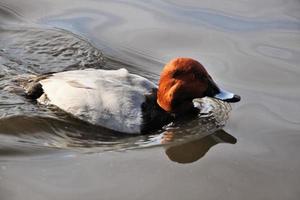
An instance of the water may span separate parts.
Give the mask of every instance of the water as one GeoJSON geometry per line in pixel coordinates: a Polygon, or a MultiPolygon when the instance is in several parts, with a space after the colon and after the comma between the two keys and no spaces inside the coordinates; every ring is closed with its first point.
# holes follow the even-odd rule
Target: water
{"type": "Polygon", "coordinates": [[[69,1],[2,0],[0,6],[0,199],[179,199],[299,199],[300,161],[298,153],[300,144],[300,120],[298,103],[300,99],[299,81],[300,25],[300,3],[296,0],[250,1],[235,0],[230,2],[208,1],[172,1],[164,0],[142,1],[69,1]],[[185,122],[145,136],[130,137],[113,133],[108,130],[96,128],[67,116],[63,113],[27,101],[20,95],[2,90],[22,78],[34,74],[90,67],[115,68],[125,67],[156,82],[164,63],[176,56],[189,56],[201,61],[219,85],[242,96],[242,101],[234,105],[227,121],[229,108],[219,102],[209,102],[215,109],[214,115],[207,114],[198,119],[185,122]],[[226,126],[221,129],[227,120],[226,126]]]}

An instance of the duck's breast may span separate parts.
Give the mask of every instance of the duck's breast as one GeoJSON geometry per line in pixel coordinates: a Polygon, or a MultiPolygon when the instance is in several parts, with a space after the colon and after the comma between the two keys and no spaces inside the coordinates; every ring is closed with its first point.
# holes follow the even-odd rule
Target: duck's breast
{"type": "Polygon", "coordinates": [[[55,105],[61,109],[83,120],[98,125],[117,131],[131,133],[139,133],[141,128],[142,120],[142,113],[141,106],[145,99],[145,94],[150,93],[152,89],[156,87],[156,85],[148,80],[140,76],[128,73],[127,69],[111,70],[101,70],[91,69],[87,70],[80,70],[57,73],[44,80],[40,81],[45,94],[37,100],[42,103],[47,103],[55,105]],[[45,101],[45,95],[46,95],[48,101],[45,101]]]}

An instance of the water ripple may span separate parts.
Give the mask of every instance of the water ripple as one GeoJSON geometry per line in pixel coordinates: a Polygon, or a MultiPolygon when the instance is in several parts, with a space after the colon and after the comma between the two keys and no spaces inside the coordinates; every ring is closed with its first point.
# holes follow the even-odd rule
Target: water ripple
{"type": "Polygon", "coordinates": [[[23,18],[25,18],[22,16],[17,12],[8,6],[3,4],[4,3],[0,3],[0,24],[7,24],[24,22],[23,18]]]}
{"type": "Polygon", "coordinates": [[[223,128],[228,118],[231,108],[229,104],[218,100],[207,98],[202,99],[195,99],[196,106],[203,109],[197,118],[191,119],[186,119],[174,122],[164,127],[162,130],[146,135],[131,136],[126,134],[122,134],[100,127],[91,125],[75,119],[63,112],[55,112],[60,117],[24,116],[19,115],[11,117],[7,117],[0,119],[0,134],[2,150],[6,146],[13,144],[21,149],[23,148],[28,149],[28,146],[49,148],[62,149],[91,153],[96,153],[110,151],[116,151],[140,148],[151,147],[164,144],[173,145],[179,143],[185,142],[192,139],[205,137],[223,128]]]}
{"type": "Polygon", "coordinates": [[[185,22],[190,22],[194,24],[204,24],[225,30],[230,31],[252,31],[273,30],[271,29],[279,30],[292,31],[300,29],[300,22],[297,20],[286,20],[280,19],[270,20],[251,18],[236,16],[234,14],[228,13],[221,14],[221,11],[217,10],[188,7],[179,7],[175,5],[170,3],[165,5],[160,2],[159,0],[159,4],[175,16],[179,16],[181,17],[176,19],[185,22]]]}
{"type": "Polygon", "coordinates": [[[126,6],[130,6],[146,11],[150,13],[156,17],[163,17],[164,20],[171,18],[171,20],[182,21],[180,22],[188,23],[206,25],[213,27],[222,29],[228,31],[235,31],[242,32],[270,30],[277,30],[294,31],[300,29],[300,22],[297,20],[280,19],[270,20],[251,18],[243,17],[239,16],[235,16],[231,13],[227,13],[221,14],[220,10],[207,9],[190,7],[176,6],[176,4],[170,3],[161,0],[151,1],[152,2],[146,1],[141,2],[139,1],[133,2],[129,2],[117,1],[114,3],[123,4],[126,6]]]}

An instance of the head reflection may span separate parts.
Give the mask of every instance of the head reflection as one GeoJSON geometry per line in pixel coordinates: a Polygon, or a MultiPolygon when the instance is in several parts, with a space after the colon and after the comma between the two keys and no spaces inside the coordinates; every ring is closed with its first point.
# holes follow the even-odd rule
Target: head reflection
{"type": "Polygon", "coordinates": [[[169,143],[174,140],[175,140],[176,136],[172,131],[169,131],[165,132],[162,138],[162,143],[168,143],[170,144],[165,147],[165,152],[169,159],[175,162],[183,164],[191,163],[196,161],[203,157],[209,150],[212,147],[217,144],[222,143],[235,144],[237,141],[237,139],[223,130],[219,130],[217,131],[204,137],[198,138],[184,142],[174,143],[169,143]]]}

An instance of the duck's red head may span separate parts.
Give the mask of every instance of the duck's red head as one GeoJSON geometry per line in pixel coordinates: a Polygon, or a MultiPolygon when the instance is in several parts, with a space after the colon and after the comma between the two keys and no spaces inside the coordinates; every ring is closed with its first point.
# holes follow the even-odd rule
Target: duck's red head
{"type": "Polygon", "coordinates": [[[176,58],[167,63],[164,68],[162,72],[160,77],[158,90],[157,97],[157,102],[161,108],[168,112],[177,113],[182,113],[194,107],[192,101],[193,99],[197,98],[201,98],[206,96],[213,97],[226,101],[231,102],[236,102],[240,100],[240,97],[238,96],[220,89],[216,84],[203,66],[197,61],[190,58],[176,58]]]}

